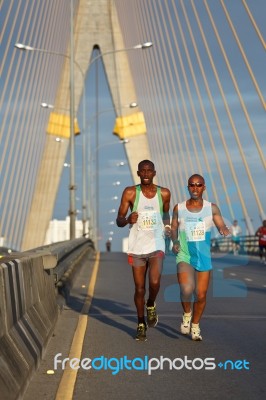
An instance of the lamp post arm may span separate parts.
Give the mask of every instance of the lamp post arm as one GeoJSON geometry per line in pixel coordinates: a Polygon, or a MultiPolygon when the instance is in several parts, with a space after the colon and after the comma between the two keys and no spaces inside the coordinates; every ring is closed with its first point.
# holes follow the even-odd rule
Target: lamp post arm
{"type": "MultiPolygon", "coordinates": [[[[16,46],[15,47],[23,51],[33,51],[50,55],[54,55],[59,56],[66,58],[70,60],[71,59],[70,55],[63,53],[57,52],[39,48],[34,47],[27,45],[23,45],[19,43],[18,43],[14,45],[16,46]]],[[[79,70],[82,75],[83,79],[85,78],[85,75],[79,63],[74,59],[73,61],[76,66],[77,66],[79,70]]]]}
{"type": "MultiPolygon", "coordinates": [[[[121,52],[125,52],[133,50],[145,49],[151,47],[153,43],[149,42],[147,42],[143,44],[139,44],[131,47],[107,51],[103,53],[98,54],[96,57],[92,58],[89,64],[89,67],[96,61],[106,55],[121,52]]],[[[47,54],[60,56],[63,57],[70,59],[70,55],[63,53],[48,50],[34,47],[27,45],[23,45],[19,43],[18,43],[14,45],[17,48],[24,51],[34,51],[47,54]]],[[[73,60],[75,65],[77,66],[83,77],[83,79],[85,78],[85,74],[80,65],[76,60],[73,60]]]]}
{"type": "MultiPolygon", "coordinates": [[[[100,115],[111,112],[112,110],[115,114],[115,108],[113,107],[111,108],[105,109],[93,115],[88,119],[88,123],[86,127],[90,127],[92,124],[93,120],[94,120],[100,116],[100,115]]],[[[138,104],[135,102],[133,102],[129,104],[121,107],[122,109],[127,108],[131,109],[134,108],[138,107],[138,104]]]]}
{"type": "MultiPolygon", "coordinates": [[[[121,141],[115,141],[107,143],[102,144],[98,146],[97,146],[94,150],[95,155],[97,151],[98,153],[98,150],[104,147],[117,144],[119,143],[124,144],[128,142],[124,140],[119,140],[121,141]]],[[[93,157],[92,160],[94,159],[93,157]]]]}
{"type": "MultiPolygon", "coordinates": [[[[127,52],[127,51],[143,49],[144,50],[153,46],[153,42],[144,42],[144,43],[133,46],[132,47],[119,49],[111,50],[99,54],[90,61],[89,66],[93,64],[95,61],[104,56],[110,54],[121,52],[127,52]]],[[[16,43],[15,46],[17,48],[24,51],[34,51],[48,54],[61,56],[67,58],[71,59],[70,55],[62,53],[34,47],[27,45],[22,44],[20,43],[16,43]]],[[[79,64],[74,60],[73,61],[78,67],[84,78],[84,73],[79,64]]]]}
{"type": "Polygon", "coordinates": [[[96,57],[92,58],[89,64],[89,67],[96,61],[106,55],[111,54],[117,53],[120,52],[125,52],[129,51],[134,50],[144,49],[152,46],[152,44],[148,45],[150,46],[147,46],[140,44],[127,48],[117,49],[104,52],[97,55],[96,57]]]}
{"type": "Polygon", "coordinates": [[[92,126],[92,122],[99,116],[101,115],[112,111],[115,112],[115,109],[113,108],[108,108],[110,109],[106,109],[102,111],[101,111],[97,114],[92,115],[89,119],[88,122],[87,127],[91,127],[92,126]]]}

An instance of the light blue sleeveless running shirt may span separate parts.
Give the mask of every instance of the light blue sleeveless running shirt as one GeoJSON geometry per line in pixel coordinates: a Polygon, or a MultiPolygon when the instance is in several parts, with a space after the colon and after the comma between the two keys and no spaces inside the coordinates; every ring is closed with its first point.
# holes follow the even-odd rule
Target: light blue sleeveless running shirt
{"type": "Polygon", "coordinates": [[[210,248],[211,242],[211,229],[213,225],[212,206],[210,202],[203,200],[203,206],[200,212],[190,212],[186,206],[186,201],[178,204],[179,239],[180,243],[180,250],[176,258],[177,264],[181,262],[185,262],[191,265],[195,269],[199,271],[207,271],[212,269],[210,248]]]}

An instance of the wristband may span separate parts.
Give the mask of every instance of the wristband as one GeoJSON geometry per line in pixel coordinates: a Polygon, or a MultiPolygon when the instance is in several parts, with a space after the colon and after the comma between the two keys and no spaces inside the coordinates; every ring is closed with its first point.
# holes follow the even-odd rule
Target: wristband
{"type": "Polygon", "coordinates": [[[171,225],[164,225],[164,228],[170,228],[171,230],[171,225]]]}

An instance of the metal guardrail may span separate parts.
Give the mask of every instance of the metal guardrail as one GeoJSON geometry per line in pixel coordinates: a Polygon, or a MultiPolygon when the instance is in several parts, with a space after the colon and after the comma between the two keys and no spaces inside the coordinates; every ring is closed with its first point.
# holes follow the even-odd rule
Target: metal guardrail
{"type": "Polygon", "coordinates": [[[56,287],[57,286],[62,286],[62,282],[66,280],[66,275],[69,279],[70,274],[72,274],[73,270],[79,262],[83,255],[87,253],[89,248],[94,249],[94,244],[90,239],[82,238],[72,240],[55,243],[51,245],[45,246],[35,249],[36,253],[44,250],[48,250],[51,254],[57,258],[57,263],[56,267],[49,271],[53,274],[56,287]]]}
{"type": "Polygon", "coordinates": [[[0,399],[22,399],[26,386],[39,364],[46,347],[53,333],[60,312],[66,303],[75,277],[79,270],[94,252],[94,245],[90,239],[80,238],[72,240],[56,243],[22,252],[7,252],[0,260],[0,362],[0,399]]]}
{"type": "Polygon", "coordinates": [[[2,255],[1,262],[5,262],[14,259],[20,259],[24,257],[43,256],[43,266],[47,273],[53,275],[55,284],[56,286],[60,285],[60,281],[65,279],[66,274],[74,269],[76,265],[83,256],[89,249],[94,250],[94,244],[91,239],[83,238],[77,238],[77,239],[59,242],[39,247],[23,252],[12,252],[9,254],[2,255]]]}
{"type": "MultiPolygon", "coordinates": [[[[259,252],[258,237],[253,235],[251,236],[241,236],[239,246],[240,246],[239,253],[239,254],[258,255],[259,255],[259,252]]],[[[215,238],[211,240],[211,244],[212,252],[215,253],[223,252],[228,253],[233,253],[233,244],[232,237],[230,236],[228,237],[215,238]]]]}

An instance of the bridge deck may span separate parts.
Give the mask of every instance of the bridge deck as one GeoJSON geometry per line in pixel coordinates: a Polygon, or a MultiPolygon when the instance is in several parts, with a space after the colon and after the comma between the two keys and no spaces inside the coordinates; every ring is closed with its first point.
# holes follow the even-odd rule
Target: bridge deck
{"type": "MultiPolygon", "coordinates": [[[[244,400],[264,398],[266,393],[265,374],[265,345],[266,319],[265,312],[266,266],[259,263],[258,257],[248,258],[241,256],[215,255],[211,286],[209,290],[207,306],[201,323],[203,342],[192,342],[188,337],[180,335],[179,326],[182,313],[176,281],[174,256],[166,256],[160,294],[157,300],[159,323],[156,328],[147,330],[148,342],[137,342],[133,339],[136,329],[136,316],[133,301],[133,285],[132,274],[125,253],[101,253],[98,272],[92,302],[86,296],[89,284],[93,279],[94,258],[90,259],[83,267],[75,282],[68,304],[62,312],[54,336],[51,340],[43,360],[25,395],[24,400],[61,398],[66,399],[124,399],[135,399],[142,395],[149,399],[169,398],[176,397],[194,399],[202,398],[209,399],[240,398],[244,400]],[[77,374],[63,374],[61,367],[51,375],[47,374],[47,370],[54,370],[54,357],[61,352],[60,360],[67,357],[74,358],[115,358],[111,364],[113,369],[90,370],[80,369],[77,374]],[[129,360],[140,359],[135,361],[136,368],[146,364],[148,359],[153,367],[158,366],[158,361],[150,358],[168,357],[171,361],[165,361],[162,370],[155,370],[149,375],[147,370],[127,370],[124,362],[124,370],[115,370],[116,360],[125,357],[129,360]],[[215,369],[207,370],[203,364],[206,358],[214,359],[215,369]],[[169,363],[175,359],[176,369],[169,371],[169,363]],[[56,395],[62,377],[60,392],[61,397],[56,395]],[[74,334],[78,335],[76,342],[73,346],[74,334]],[[182,367],[187,357],[187,367],[182,367]]],[[[98,359],[96,366],[101,364],[98,359]]]]}

